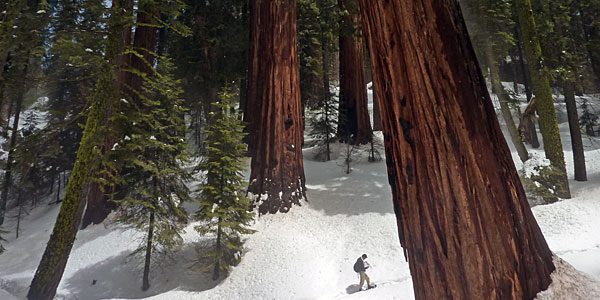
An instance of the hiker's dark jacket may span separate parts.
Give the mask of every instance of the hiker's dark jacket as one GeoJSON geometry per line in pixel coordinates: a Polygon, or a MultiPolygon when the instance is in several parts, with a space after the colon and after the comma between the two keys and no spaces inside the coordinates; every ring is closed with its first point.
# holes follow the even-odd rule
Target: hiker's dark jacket
{"type": "Polygon", "coordinates": [[[355,272],[364,272],[365,270],[364,262],[363,261],[361,257],[359,257],[353,267],[355,272]]]}

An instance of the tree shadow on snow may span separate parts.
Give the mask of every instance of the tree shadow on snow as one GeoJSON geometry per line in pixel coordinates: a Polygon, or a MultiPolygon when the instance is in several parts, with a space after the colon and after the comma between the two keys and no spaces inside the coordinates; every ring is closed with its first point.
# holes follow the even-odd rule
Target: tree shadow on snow
{"type": "Polygon", "coordinates": [[[131,258],[128,252],[124,252],[96,264],[80,270],[73,274],[70,278],[66,278],[62,281],[57,298],[72,299],[84,299],[89,300],[119,298],[137,299],[149,297],[176,289],[180,290],[200,292],[211,289],[218,285],[224,278],[215,281],[211,279],[212,273],[200,272],[191,268],[197,255],[195,243],[191,243],[174,253],[171,259],[163,259],[152,263],[150,269],[150,288],[145,292],[141,290],[143,270],[143,257],[131,258]],[[68,290],[66,294],[60,293],[60,290],[68,290]]]}
{"type": "Polygon", "coordinates": [[[367,213],[394,214],[391,192],[387,176],[387,170],[384,162],[373,163],[363,162],[355,164],[350,174],[345,174],[335,162],[317,162],[305,161],[307,195],[310,207],[322,211],[329,215],[346,215],[351,216],[367,213]]]}

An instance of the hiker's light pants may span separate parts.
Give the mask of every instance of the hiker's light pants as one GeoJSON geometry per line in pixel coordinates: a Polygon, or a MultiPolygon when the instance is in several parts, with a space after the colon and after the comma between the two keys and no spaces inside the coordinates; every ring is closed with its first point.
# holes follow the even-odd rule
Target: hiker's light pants
{"type": "Polygon", "coordinates": [[[370,285],[370,279],[366,273],[367,272],[362,271],[360,273],[359,271],[360,278],[360,282],[359,287],[361,290],[365,280],[366,280],[367,284],[367,287],[371,286],[370,285]]]}

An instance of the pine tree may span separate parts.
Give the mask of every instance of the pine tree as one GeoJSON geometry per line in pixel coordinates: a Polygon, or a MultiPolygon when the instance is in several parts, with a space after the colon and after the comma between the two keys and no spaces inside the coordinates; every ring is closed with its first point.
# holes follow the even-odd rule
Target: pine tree
{"type": "Polygon", "coordinates": [[[202,221],[202,225],[194,227],[200,234],[213,234],[216,239],[214,248],[215,249],[201,256],[210,260],[210,264],[213,268],[213,280],[219,279],[221,272],[227,272],[231,266],[235,266],[240,261],[243,250],[243,244],[242,235],[255,232],[249,226],[254,217],[254,213],[249,212],[250,200],[245,195],[245,184],[243,173],[245,166],[245,150],[246,146],[242,141],[244,135],[244,127],[239,117],[240,113],[236,108],[234,101],[236,96],[229,87],[225,87],[219,95],[220,102],[213,103],[215,108],[211,114],[206,132],[207,136],[202,161],[197,168],[205,173],[204,183],[200,187],[200,196],[198,200],[200,207],[197,213],[198,220],[202,221]]]}
{"type": "Polygon", "coordinates": [[[322,98],[322,88],[323,66],[321,41],[322,31],[320,12],[318,1],[314,0],[297,0],[298,12],[298,42],[300,85],[300,91],[303,110],[308,107],[315,107],[316,103],[322,98]]]}
{"type": "Polygon", "coordinates": [[[145,242],[134,252],[145,253],[146,257],[144,267],[142,291],[149,288],[149,273],[152,254],[153,250],[171,250],[181,245],[183,241],[180,234],[187,220],[186,214],[182,207],[182,203],[189,200],[189,192],[185,184],[190,177],[183,164],[187,161],[185,134],[185,125],[182,117],[186,111],[182,106],[180,81],[173,79],[171,62],[166,58],[161,58],[154,76],[146,77],[139,104],[124,100],[121,105],[123,114],[115,114],[114,119],[124,137],[115,144],[106,161],[107,167],[108,182],[105,186],[117,185],[121,187],[115,196],[115,202],[120,204],[120,221],[148,234],[145,242]]]}
{"type": "Polygon", "coordinates": [[[20,4],[15,3],[19,18],[10,21],[14,22],[13,29],[9,44],[5,37],[1,38],[1,51],[6,51],[8,56],[7,60],[0,71],[2,75],[1,81],[2,89],[2,102],[14,106],[13,121],[9,128],[13,130],[10,137],[9,152],[6,164],[0,199],[0,225],[3,223],[8,200],[8,195],[13,176],[12,172],[15,148],[17,140],[20,115],[27,91],[38,82],[37,73],[40,67],[38,63],[44,53],[44,42],[46,38],[46,28],[49,19],[48,7],[46,1],[33,0],[20,4]]]}
{"type": "Polygon", "coordinates": [[[34,277],[27,297],[31,300],[52,299],[60,282],[77,233],[83,212],[84,204],[82,196],[91,177],[91,170],[95,170],[99,162],[98,150],[101,142],[101,138],[105,132],[104,120],[108,117],[107,110],[115,104],[117,97],[114,88],[116,59],[123,49],[121,34],[121,29],[124,17],[123,12],[119,7],[119,1],[114,1],[110,11],[106,11],[101,16],[109,16],[108,23],[109,34],[100,46],[105,46],[103,53],[104,58],[94,90],[90,95],[90,106],[85,127],[79,147],[76,160],[70,177],[65,196],[52,233],[34,277]]]}
{"type": "Polygon", "coordinates": [[[309,135],[316,141],[318,149],[316,156],[317,160],[327,161],[331,160],[331,144],[335,142],[337,129],[339,122],[336,117],[338,114],[338,102],[336,98],[331,95],[327,94],[318,99],[311,107],[309,116],[307,121],[310,125],[310,131],[309,135]]]}

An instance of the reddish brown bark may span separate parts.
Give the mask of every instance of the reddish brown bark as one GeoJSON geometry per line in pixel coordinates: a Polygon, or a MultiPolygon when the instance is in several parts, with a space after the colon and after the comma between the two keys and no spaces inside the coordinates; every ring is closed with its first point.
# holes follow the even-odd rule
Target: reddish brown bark
{"type": "Polygon", "coordinates": [[[250,122],[250,139],[253,145],[249,191],[256,197],[255,205],[259,207],[259,214],[282,212],[287,212],[293,204],[300,205],[300,201],[305,195],[305,181],[302,158],[301,143],[302,128],[299,81],[296,23],[296,3],[292,0],[277,1],[253,0],[251,8],[251,42],[249,70],[247,118],[250,122]]]}
{"type": "Polygon", "coordinates": [[[347,30],[343,30],[339,36],[340,60],[340,77],[339,116],[338,134],[343,141],[353,144],[365,144],[371,142],[372,131],[368,109],[368,101],[365,78],[364,65],[364,55],[360,27],[355,25],[361,22],[356,0],[338,0],[340,8],[348,11],[341,21],[341,26],[347,30]],[[355,32],[347,29],[355,27],[355,32]]]}
{"type": "Polygon", "coordinates": [[[462,18],[457,0],[360,0],[372,58],[374,80],[382,115],[388,171],[399,230],[399,236],[410,266],[416,299],[533,299],[538,292],[547,288],[553,270],[552,255],[532,214],[497,119],[462,18]]]}

